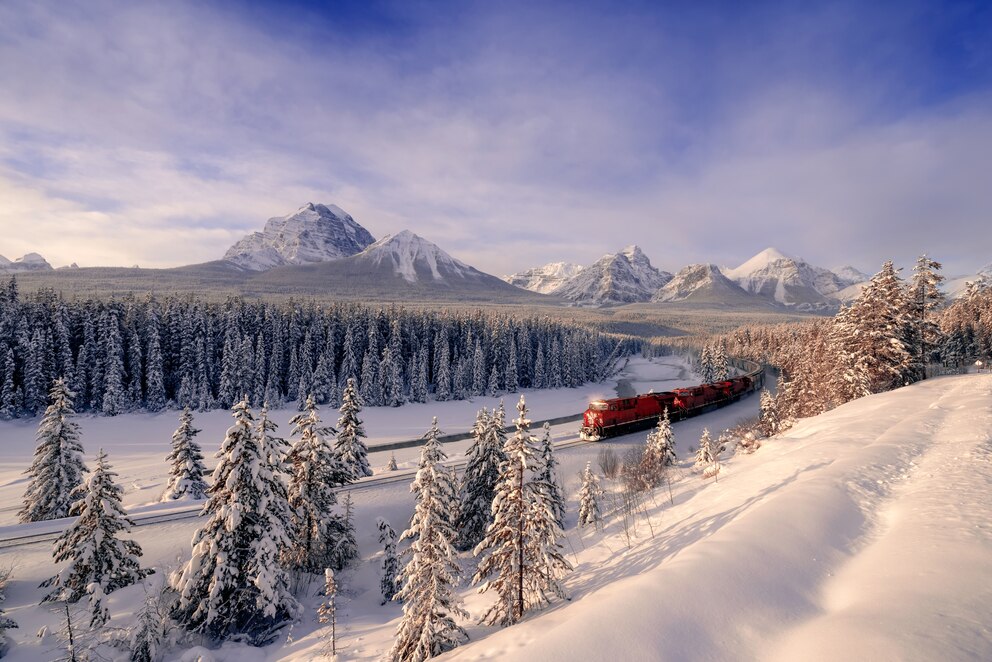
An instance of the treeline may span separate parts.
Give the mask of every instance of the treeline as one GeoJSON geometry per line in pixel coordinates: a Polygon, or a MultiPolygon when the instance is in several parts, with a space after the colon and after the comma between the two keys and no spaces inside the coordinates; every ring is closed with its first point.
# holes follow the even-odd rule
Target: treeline
{"type": "Polygon", "coordinates": [[[364,405],[373,406],[466,398],[474,395],[511,393],[522,387],[568,387],[603,378],[616,358],[637,350],[637,342],[577,327],[549,317],[516,317],[488,312],[412,311],[398,308],[378,309],[354,304],[270,303],[231,299],[222,304],[207,303],[190,296],[139,299],[132,295],[108,301],[68,300],[48,289],[23,297],[13,276],[0,289],[0,417],[32,416],[44,410],[51,382],[63,377],[76,395],[76,410],[115,414],[142,409],[157,411],[167,407],[199,409],[228,408],[247,395],[251,405],[301,402],[311,392],[318,403],[338,406],[346,379],[354,376],[364,405]]]}

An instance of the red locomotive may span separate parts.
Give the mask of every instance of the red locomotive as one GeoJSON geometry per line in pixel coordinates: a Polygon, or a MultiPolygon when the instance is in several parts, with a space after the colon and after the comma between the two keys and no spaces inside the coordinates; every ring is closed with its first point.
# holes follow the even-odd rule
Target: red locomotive
{"type": "Polygon", "coordinates": [[[746,375],[723,381],[658,393],[650,393],[633,397],[592,401],[583,416],[580,439],[594,441],[653,427],[667,408],[671,420],[679,420],[711,410],[737,400],[744,394],[759,388],[763,382],[763,373],[760,367],[746,375]]]}

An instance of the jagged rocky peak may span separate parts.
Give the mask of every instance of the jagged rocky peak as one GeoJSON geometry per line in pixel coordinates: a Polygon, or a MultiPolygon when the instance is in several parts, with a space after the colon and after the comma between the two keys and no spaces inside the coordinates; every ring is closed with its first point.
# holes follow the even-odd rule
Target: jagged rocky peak
{"type": "Polygon", "coordinates": [[[583,266],[567,262],[553,262],[543,266],[530,269],[503,277],[504,281],[515,286],[538,293],[547,294],[556,289],[583,270],[583,266]]]}
{"type": "Polygon", "coordinates": [[[478,273],[475,269],[454,258],[435,244],[408,230],[392,235],[387,235],[364,250],[358,257],[378,266],[386,262],[391,265],[394,272],[408,282],[414,283],[429,275],[435,281],[445,281],[452,278],[464,277],[478,273]]]}
{"type": "Polygon", "coordinates": [[[749,292],[771,299],[783,305],[813,310],[831,306],[832,296],[851,284],[829,270],[811,265],[801,258],[788,255],[774,247],[762,251],[735,269],[726,270],[725,275],[749,292]]]}
{"type": "Polygon", "coordinates": [[[605,256],[570,279],[551,293],[579,303],[594,304],[621,304],[647,301],[662,286],[671,278],[671,274],[655,269],[638,246],[630,246],[617,253],[605,256]]]}
{"type": "Polygon", "coordinates": [[[309,203],[288,216],[269,218],[261,232],[254,232],[233,245],[224,256],[225,260],[249,270],[262,271],[281,265],[297,265],[330,261],[357,254],[373,243],[375,238],[350,215],[335,205],[328,205],[309,203]]]}
{"type": "Polygon", "coordinates": [[[741,287],[726,277],[719,267],[713,264],[695,264],[685,267],[676,274],[652,297],[652,301],[669,302],[703,300],[721,303],[731,299],[735,300],[749,295],[741,287]]]}
{"type": "Polygon", "coordinates": [[[44,271],[52,270],[53,268],[47,260],[39,254],[32,252],[25,255],[12,261],[0,254],[0,271],[5,272],[44,271]]]}

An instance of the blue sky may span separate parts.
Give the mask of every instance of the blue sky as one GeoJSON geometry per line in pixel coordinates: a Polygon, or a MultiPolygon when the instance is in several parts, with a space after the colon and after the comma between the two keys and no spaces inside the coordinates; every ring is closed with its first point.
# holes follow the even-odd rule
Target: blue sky
{"type": "Polygon", "coordinates": [[[586,263],[635,242],[663,269],[703,260],[734,266],[769,244],[827,267],[849,263],[872,272],[888,257],[906,265],[924,249],[959,274],[992,262],[992,186],[992,10],[989,3],[567,3],[463,2],[211,3],[5,2],[0,5],[0,249],[8,258],[36,250],[57,264],[170,266],[218,258],[241,235],[310,201],[338,204],[378,237],[409,228],[484,271],[501,274],[559,259],[586,263]]]}

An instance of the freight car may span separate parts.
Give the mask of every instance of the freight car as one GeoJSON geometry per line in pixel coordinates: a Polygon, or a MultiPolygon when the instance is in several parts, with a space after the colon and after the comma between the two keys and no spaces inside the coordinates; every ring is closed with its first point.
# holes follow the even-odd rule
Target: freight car
{"type": "Polygon", "coordinates": [[[590,442],[654,427],[667,408],[671,420],[679,420],[706,412],[733,402],[763,386],[763,367],[754,364],[751,371],[744,375],[723,381],[658,393],[649,393],[632,397],[592,401],[584,414],[579,438],[590,442]]]}

